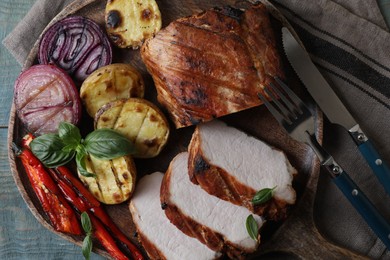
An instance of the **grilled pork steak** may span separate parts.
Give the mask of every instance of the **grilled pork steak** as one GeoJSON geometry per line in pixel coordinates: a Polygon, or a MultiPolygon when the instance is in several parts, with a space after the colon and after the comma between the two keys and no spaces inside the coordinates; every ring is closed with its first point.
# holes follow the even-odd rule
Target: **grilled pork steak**
{"type": "Polygon", "coordinates": [[[263,4],[258,4],[243,12],[236,10],[216,9],[176,20],[163,29],[153,38],[146,41],[141,50],[141,55],[148,70],[152,76],[157,89],[159,102],[166,107],[177,128],[185,127],[262,104],[257,97],[257,93],[262,91],[263,87],[271,81],[274,76],[282,77],[282,68],[275,42],[275,38],[266,8],[263,4]]]}
{"type": "MultiPolygon", "coordinates": [[[[183,232],[188,235],[196,238],[213,250],[220,252],[226,252],[231,258],[241,258],[243,254],[253,252],[257,249],[258,243],[249,236],[245,225],[246,219],[251,213],[248,209],[241,207],[220,199],[205,192],[201,187],[190,182],[188,175],[188,153],[184,152],[177,155],[172,161],[164,177],[161,187],[161,201],[168,219],[183,232]]],[[[262,218],[256,215],[255,219],[260,228],[262,224],[262,218]]]]}
{"type": "Polygon", "coordinates": [[[198,184],[209,193],[223,199],[238,205],[243,205],[255,213],[269,219],[278,220],[285,218],[288,205],[295,204],[296,194],[292,186],[293,177],[297,172],[291,165],[283,152],[275,149],[235,128],[231,127],[220,121],[214,119],[214,121],[198,125],[194,133],[189,146],[189,172],[190,178],[193,183],[198,184]],[[265,188],[275,188],[273,198],[266,203],[257,206],[253,206],[252,199],[256,192],[265,188]]]}
{"type": "Polygon", "coordinates": [[[144,176],[139,182],[136,190],[130,204],[130,211],[138,233],[138,237],[147,253],[151,259],[194,260],[205,260],[214,259],[220,256],[220,254],[210,249],[196,239],[186,235],[169,222],[161,207],[160,200],[160,190],[163,174],[158,172],[144,176]]]}

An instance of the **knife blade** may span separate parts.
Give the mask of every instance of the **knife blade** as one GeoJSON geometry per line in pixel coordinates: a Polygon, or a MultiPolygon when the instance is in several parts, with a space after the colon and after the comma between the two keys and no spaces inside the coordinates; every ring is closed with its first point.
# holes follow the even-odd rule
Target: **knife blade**
{"type": "Polygon", "coordinates": [[[353,139],[359,150],[388,194],[390,195],[390,169],[383,159],[382,159],[377,151],[359,125],[350,113],[314,64],[306,50],[302,47],[292,34],[288,28],[284,27],[282,29],[283,48],[290,63],[310,94],[327,117],[332,123],[340,125],[344,127],[353,139]]]}

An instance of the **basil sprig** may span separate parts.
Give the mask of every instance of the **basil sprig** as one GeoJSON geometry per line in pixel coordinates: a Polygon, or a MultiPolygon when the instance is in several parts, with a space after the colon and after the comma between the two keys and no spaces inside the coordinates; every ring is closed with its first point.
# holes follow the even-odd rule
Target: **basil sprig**
{"type": "Polygon", "coordinates": [[[79,129],[74,125],[63,121],[59,126],[58,134],[45,134],[35,138],[30,144],[31,150],[38,159],[47,167],[52,168],[64,165],[76,157],[77,168],[82,175],[89,177],[95,176],[87,171],[85,159],[89,154],[99,159],[108,160],[129,154],[134,153],[134,146],[126,137],[112,129],[97,129],[87,135],[85,139],[82,139],[79,129]]]}
{"type": "Polygon", "coordinates": [[[258,237],[259,233],[258,230],[259,228],[257,223],[252,214],[248,216],[246,220],[246,228],[249,235],[253,240],[258,241],[258,237]]]}
{"type": "Polygon", "coordinates": [[[126,137],[112,129],[99,129],[92,132],[86,136],[84,143],[84,147],[86,151],[95,157],[99,159],[112,159],[134,152],[134,149],[132,144],[126,137]]]}
{"type": "Polygon", "coordinates": [[[82,251],[83,255],[86,260],[89,260],[93,245],[92,238],[92,225],[89,216],[86,212],[83,212],[81,215],[81,222],[84,232],[85,230],[86,236],[83,241],[82,247],[82,251]]]}
{"type": "Polygon", "coordinates": [[[252,204],[255,205],[259,205],[264,203],[268,201],[272,198],[273,194],[273,192],[276,188],[276,186],[272,188],[265,188],[260,190],[256,193],[252,199],[252,204]]]}
{"type": "Polygon", "coordinates": [[[44,163],[45,166],[51,168],[65,164],[72,160],[75,154],[75,151],[63,148],[68,148],[60,137],[56,134],[45,134],[36,138],[30,143],[30,147],[32,151],[37,158],[44,163]]]}

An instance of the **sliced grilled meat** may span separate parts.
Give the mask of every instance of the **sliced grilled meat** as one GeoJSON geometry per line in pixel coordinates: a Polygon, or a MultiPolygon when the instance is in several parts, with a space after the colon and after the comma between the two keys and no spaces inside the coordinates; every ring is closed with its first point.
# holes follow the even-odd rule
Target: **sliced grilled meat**
{"type": "MultiPolygon", "coordinates": [[[[201,187],[190,182],[188,175],[188,153],[184,152],[177,155],[172,161],[164,177],[161,187],[161,202],[164,206],[166,215],[171,222],[186,234],[197,239],[215,251],[227,253],[232,259],[241,258],[247,253],[253,252],[257,249],[258,241],[253,240],[248,233],[245,225],[246,219],[251,213],[248,209],[241,207],[220,199],[207,193],[201,187]]],[[[262,225],[262,218],[256,215],[255,219],[260,228],[262,225]]]]}
{"type": "Polygon", "coordinates": [[[243,205],[255,213],[268,219],[277,220],[284,219],[287,215],[287,210],[290,205],[295,203],[296,195],[295,191],[292,187],[293,176],[298,172],[292,166],[283,152],[273,148],[261,141],[235,128],[231,127],[220,121],[216,120],[197,126],[189,146],[189,170],[190,178],[193,183],[198,184],[209,193],[223,199],[238,205],[243,205]],[[253,205],[252,200],[257,191],[265,188],[276,188],[273,192],[273,198],[267,202],[256,206],[253,205]]]}
{"type": "Polygon", "coordinates": [[[136,190],[130,204],[130,211],[138,233],[138,237],[147,253],[151,259],[194,260],[208,260],[218,258],[220,254],[210,249],[196,239],[186,235],[169,222],[168,218],[165,215],[160,203],[160,190],[163,174],[159,172],[152,173],[154,174],[144,176],[139,182],[136,190]]]}

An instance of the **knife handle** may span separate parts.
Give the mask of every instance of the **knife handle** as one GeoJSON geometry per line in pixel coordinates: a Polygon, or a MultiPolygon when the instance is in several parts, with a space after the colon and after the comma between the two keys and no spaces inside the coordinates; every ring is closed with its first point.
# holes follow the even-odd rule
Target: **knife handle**
{"type": "Polygon", "coordinates": [[[383,186],[388,194],[390,195],[390,170],[387,164],[383,161],[378,153],[372,144],[369,140],[366,140],[366,141],[360,144],[359,144],[358,148],[361,153],[383,186]]]}
{"type": "Polygon", "coordinates": [[[390,250],[390,225],[382,215],[378,211],[376,208],[354,182],[347,173],[343,172],[332,178],[333,181],[343,193],[345,196],[364,219],[369,226],[374,232],[384,243],[388,250],[390,250]]]}

